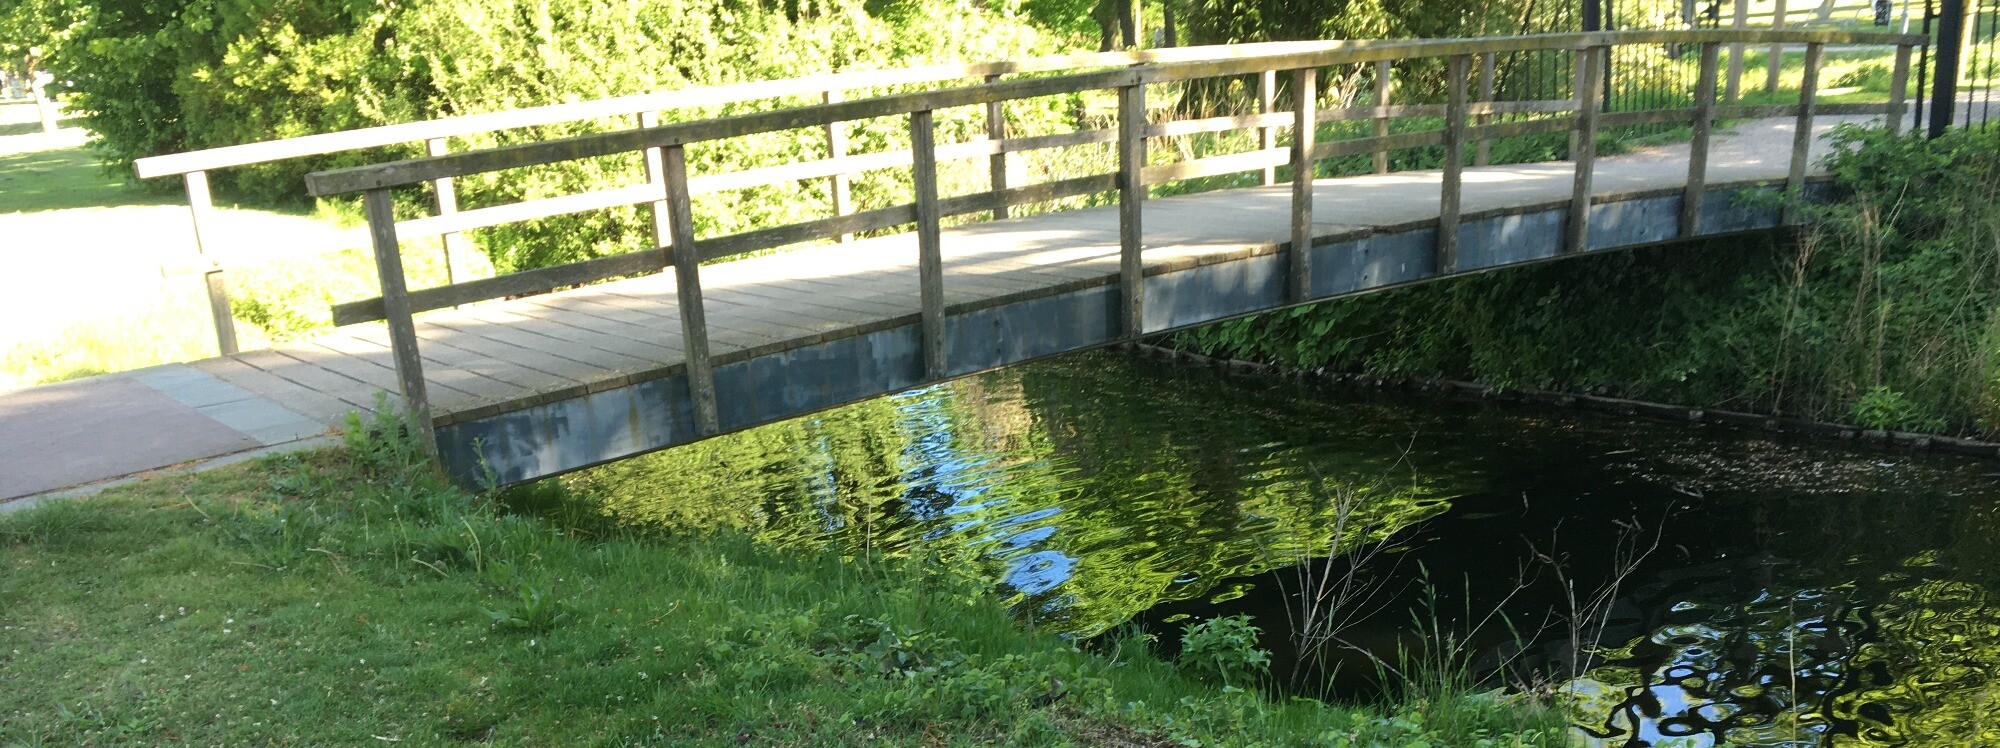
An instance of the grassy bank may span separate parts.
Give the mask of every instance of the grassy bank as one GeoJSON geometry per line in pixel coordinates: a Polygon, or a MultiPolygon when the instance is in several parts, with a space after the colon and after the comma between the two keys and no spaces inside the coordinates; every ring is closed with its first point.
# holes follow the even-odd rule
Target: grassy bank
{"type": "Polygon", "coordinates": [[[1053,635],[1021,628],[953,562],[935,558],[844,560],[830,554],[775,553],[734,535],[639,538],[613,529],[585,533],[498,511],[486,500],[443,485],[394,441],[360,441],[354,449],[287,455],[240,467],[147,481],[78,503],[57,503],[0,516],[0,676],[12,695],[0,712],[0,745],[151,745],[164,744],[431,745],[472,742],[506,745],[1562,745],[1565,731],[1549,712],[1488,697],[1452,695],[1388,706],[1334,706],[1224,687],[1152,656],[1140,638],[1088,653],[1053,635]]]}
{"type": "Polygon", "coordinates": [[[1383,375],[1473,379],[1504,386],[1597,391],[1691,405],[1767,412],[1872,427],[1991,435],[2000,431],[2000,184],[2000,130],[1955,133],[1936,141],[1890,136],[1878,127],[1844,130],[1843,150],[1827,163],[1837,182],[1832,203],[1800,206],[1808,226],[1799,234],[1730,239],[1581,258],[1321,304],[1215,325],[1179,337],[1178,344],[1207,353],[1383,375]]]}
{"type": "MultiPolygon", "coordinates": [[[[147,185],[104,171],[85,144],[87,133],[70,127],[51,135],[41,133],[31,104],[0,104],[0,258],[17,277],[34,278],[0,300],[0,390],[214,355],[215,342],[202,271],[211,257],[224,265],[243,347],[260,347],[330,328],[330,305],[377,294],[373,262],[359,221],[332,213],[224,206],[204,232],[210,258],[199,257],[184,198],[173,180],[147,185]]],[[[416,244],[405,254],[415,285],[442,284],[446,275],[442,255],[435,245],[416,244]]],[[[483,256],[458,257],[460,278],[492,274],[483,256]]]]}

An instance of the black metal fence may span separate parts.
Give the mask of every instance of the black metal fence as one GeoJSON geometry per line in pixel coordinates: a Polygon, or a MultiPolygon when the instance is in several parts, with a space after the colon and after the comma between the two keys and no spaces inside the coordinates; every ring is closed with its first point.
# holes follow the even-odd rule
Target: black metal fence
{"type": "MultiPolygon", "coordinates": [[[[2000,126],[2000,0],[1637,0],[1583,0],[1573,5],[1577,12],[1544,15],[1538,32],[1758,27],[1874,26],[1922,34],[1933,40],[1918,51],[1910,95],[1916,103],[1913,129],[1938,134],[1949,128],[2000,126]]],[[[1666,45],[1651,47],[1624,47],[1614,52],[1601,96],[1607,112],[1634,111],[1682,105],[1690,97],[1699,73],[1698,51],[1666,45]]],[[[1777,90],[1785,60],[1781,50],[1727,50],[1731,68],[1725,84],[1730,98],[1777,90]]],[[[1526,76],[1536,81],[1560,80],[1559,75],[1543,73],[1526,76]]],[[[1535,61],[1523,60],[1503,68],[1535,67],[1535,61]]]]}
{"type": "Polygon", "coordinates": [[[2000,94],[1995,90],[2000,84],[2000,0],[1925,0],[1923,33],[1933,41],[1922,51],[1917,86],[1919,101],[1926,102],[1916,114],[1918,129],[1927,131],[1934,137],[1955,126],[1984,127],[2000,123],[2000,94]]]}

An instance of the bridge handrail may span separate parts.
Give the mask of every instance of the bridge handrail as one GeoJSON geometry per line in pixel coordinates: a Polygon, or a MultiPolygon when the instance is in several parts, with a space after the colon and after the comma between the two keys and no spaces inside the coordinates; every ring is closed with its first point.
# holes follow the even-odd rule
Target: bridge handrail
{"type": "MultiPolygon", "coordinates": [[[[1170,49],[1062,54],[1018,60],[853,70],[780,79],[675,89],[640,94],[378,126],[147,157],[135,160],[135,172],[143,179],[207,171],[515,129],[685,109],[885,87],[1100,67],[1113,67],[1202,58],[1202,51],[1217,47],[1186,47],[1170,49]]],[[[1225,47],[1285,48],[1312,42],[1266,42],[1225,47]]]]}
{"type": "MultiPolygon", "coordinates": [[[[991,80],[1010,75],[1141,64],[1154,61],[1189,59],[1205,47],[1143,51],[1065,54],[1011,61],[932,65],[819,74],[786,79],[689,88],[488,113],[464,115],[146,157],[133,162],[138,178],[182,175],[194,231],[196,253],[208,261],[202,270],[219,351],[224,356],[238,352],[232,307],[222,265],[213,254],[209,234],[214,208],[208,177],[209,171],[422,142],[431,156],[449,152],[449,138],[554,124],[637,115],[640,127],[656,124],[659,112],[806,96],[837,100],[853,90],[981,78],[991,80]]],[[[458,214],[455,184],[445,178],[434,183],[438,225],[449,225],[458,214]]],[[[444,238],[446,277],[451,278],[459,240],[457,230],[446,228],[430,233],[444,238]]],[[[844,175],[834,175],[836,202],[844,200],[844,175]]],[[[1242,46],[1280,50],[1296,42],[1275,42],[1242,46]]],[[[830,128],[827,134],[831,150],[840,151],[841,135],[830,128]]],[[[578,202],[556,198],[549,206],[553,209],[578,202]]],[[[585,207],[609,207],[600,200],[585,207]]]]}
{"type": "MultiPolygon", "coordinates": [[[[331,196],[523,167],[865,119],[1099,89],[1284,70],[1427,57],[1531,51],[1556,51],[1635,44],[1715,43],[1736,44],[1868,44],[1895,46],[1923,44],[1921,35],[1837,31],[1705,30],[1642,30],[1457,39],[1338,41],[1281,43],[1283,51],[1234,55],[1206,55],[1187,60],[1160,59],[1125,69],[1065,75],[884,96],[589,135],[454,154],[315,172],[306,177],[308,193],[315,196],[331,196]]],[[[1104,53],[1137,58],[1142,53],[1104,53]]],[[[1211,47],[1178,48],[1192,53],[1211,47]]]]}
{"type": "MultiPolygon", "coordinates": [[[[658,112],[815,95],[829,102],[845,97],[848,91],[979,78],[990,81],[1014,75],[1198,61],[1223,57],[1376,46],[1395,42],[1272,42],[1226,46],[1056,55],[1021,60],[848,71],[787,79],[684,89],[499,112],[465,115],[149,157],[134,162],[140,178],[182,175],[194,228],[196,252],[209,261],[203,272],[220,353],[237,351],[233,314],[222,266],[212,254],[208,235],[214,209],[208,181],[208,171],[420,142],[424,142],[431,157],[449,153],[449,138],[560,123],[637,115],[640,128],[658,124],[658,112]]],[[[634,190],[604,192],[590,196],[570,196],[476,211],[459,212],[455,185],[449,177],[433,180],[437,216],[404,225],[406,236],[438,236],[444,239],[447,279],[455,281],[453,257],[465,251],[460,231],[631,203],[634,190]]],[[[698,178],[690,187],[700,193],[799,179],[800,169],[767,169],[739,173],[724,179],[698,178]]],[[[831,163],[823,166],[832,182],[836,213],[845,215],[847,176],[860,169],[842,169],[831,163]]],[[[829,123],[826,135],[834,163],[843,156],[844,135],[829,123]]],[[[1004,184],[1004,154],[992,154],[995,182],[1004,184]]],[[[857,163],[878,163],[890,154],[871,154],[857,163]]],[[[1005,124],[988,121],[989,131],[1002,132],[1005,124]]]]}
{"type": "MultiPolygon", "coordinates": [[[[238,351],[231,300],[222,266],[211,251],[209,229],[214,222],[208,171],[422,142],[433,157],[450,151],[449,138],[545,125],[636,115],[640,127],[656,125],[659,112],[815,95],[834,102],[853,90],[978,78],[992,81],[1004,76],[1198,59],[1216,49],[1273,51],[1313,44],[1309,42],[1269,42],[1245,45],[1056,55],[1020,60],[847,71],[774,80],[682,89],[489,113],[465,115],[147,157],[133,162],[140,179],[182,175],[194,231],[196,253],[208,262],[202,270],[219,353],[229,355],[238,351]]],[[[460,216],[455,186],[449,178],[434,181],[437,220],[405,228],[407,233],[440,236],[444,239],[447,280],[454,280],[453,258],[461,246],[459,230],[631,203],[615,201],[616,193],[585,201],[570,197],[542,201],[542,214],[518,208],[496,221],[476,224],[476,219],[491,213],[460,216]]],[[[837,212],[844,212],[846,174],[831,174],[837,212]]],[[[830,151],[838,158],[844,148],[844,134],[829,125],[826,135],[830,151]]]]}

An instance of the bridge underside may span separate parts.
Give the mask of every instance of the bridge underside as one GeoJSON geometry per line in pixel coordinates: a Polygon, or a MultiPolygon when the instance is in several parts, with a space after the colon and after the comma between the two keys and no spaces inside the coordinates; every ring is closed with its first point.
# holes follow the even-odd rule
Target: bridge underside
{"type": "MultiPolygon", "coordinates": [[[[835,329],[717,351],[714,376],[722,431],[738,430],[926,384],[916,308],[915,272],[884,273],[881,260],[914,262],[915,248],[907,237],[889,237],[786,255],[704,268],[712,327],[747,329],[763,318],[819,319],[832,307],[850,307],[835,329]],[[771,269],[730,265],[788,265],[805,298],[790,298],[771,287],[771,269]],[[726,303],[731,289],[760,294],[726,303]],[[760,277],[757,287],[732,269],[760,277]]],[[[1120,341],[1116,216],[1111,210],[1090,210],[991,223],[946,232],[944,246],[954,261],[946,282],[957,283],[947,325],[949,374],[958,376],[1120,341]],[[993,274],[966,273],[966,269],[996,263],[993,274]],[[1033,285],[1013,289],[1009,276],[1033,285]]],[[[447,469],[468,481],[512,484],[698,440],[682,365],[676,363],[607,380],[449,412],[440,419],[439,437],[447,469]]],[[[1150,201],[1145,218],[1147,245],[1144,330],[1154,334],[1285,306],[1289,188],[1281,186],[1150,201]]],[[[1321,300],[1435,279],[1436,218],[1411,218],[1436,202],[1403,199],[1402,188],[1360,189],[1349,180],[1329,180],[1318,189],[1355,204],[1322,212],[1354,222],[1318,225],[1310,263],[1310,300],[1321,300]],[[1354,219],[1366,212],[1381,217],[1372,223],[1354,219]]],[[[1551,260],[1560,256],[1568,203],[1544,201],[1507,207],[1472,208],[1461,225],[1460,274],[1551,260]]],[[[1657,188],[1600,194],[1591,214],[1590,253],[1679,240],[1680,189],[1657,188]]],[[[1770,200],[1745,200],[1746,193],[1773,190],[1772,181],[1746,180],[1711,187],[1704,202],[1697,237],[1776,228],[1780,219],[1770,200]]],[[[606,316],[630,300],[666,313],[653,331],[670,338],[672,279],[654,277],[573,292],[598,298],[570,306],[606,316]]],[[[1494,186],[1546,167],[1487,170],[1494,186]]],[[[1398,174],[1374,179],[1420,186],[1426,174],[1398,174]]],[[[426,346],[449,342],[427,334],[426,346]]]]}

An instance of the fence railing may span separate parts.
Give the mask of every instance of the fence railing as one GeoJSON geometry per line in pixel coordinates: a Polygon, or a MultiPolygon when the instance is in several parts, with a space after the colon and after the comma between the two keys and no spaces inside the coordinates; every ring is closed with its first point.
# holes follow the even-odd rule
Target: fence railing
{"type": "MultiPolygon", "coordinates": [[[[942,219],[1112,190],[1118,195],[1121,319],[1126,335],[1138,336],[1143,306],[1142,205],[1152,185],[1220,174],[1261,172],[1268,184],[1279,166],[1291,166],[1291,247],[1310,246],[1312,225],[1311,177],[1319,160],[1442,145],[1444,156],[1435,259],[1441,275],[1456,269],[1466,145],[1493,138],[1568,132],[1573,136],[1574,181],[1565,236],[1568,253],[1582,250],[1588,232],[1596,135],[1601,127],[1689,121],[1695,129],[1680,230],[1691,234],[1705,191],[1710,126],[1718,119],[1790,116],[1798,121],[1787,188],[1803,189],[1814,116],[1836,114],[1888,115],[1892,127],[1901,126],[1911,50],[1921,37],[1847,32],[1710,30],[1613,32],[1470,39],[1306,43],[1170,50],[1168,54],[1092,56],[1135,66],[843,101],[320,172],[306,177],[313,196],[363,194],[383,290],[383,297],[342,306],[340,321],[387,320],[404,403],[413,414],[430,414],[412,315],[454,305],[674,267],[689,389],[697,426],[705,435],[719,430],[699,269],[702,262],[754,250],[912,224],[918,237],[919,320],[928,379],[945,377],[945,312],[940,238],[942,219]],[[562,209],[645,203],[657,212],[658,248],[412,292],[405,288],[400,246],[404,230],[435,232],[547,214],[548,206],[495,208],[472,222],[396,221],[391,190],[477,174],[628,153],[652,154],[661,168],[643,185],[584,194],[562,209]],[[828,177],[886,165],[912,168],[915,198],[911,203],[702,239],[695,236],[691,197],[705,190],[777,180],[828,177]],[[699,178],[689,176],[684,149],[691,145],[778,131],[825,128],[883,116],[907,118],[912,148],[888,153],[833,157],[699,178]],[[947,144],[935,142],[935,112],[1085,92],[1116,95],[1117,127],[1046,136],[998,137],[947,144]],[[1702,70],[1692,106],[1605,114],[1597,101],[1610,49],[1617,45],[1698,44],[1702,70]],[[938,195],[937,163],[1089,143],[1115,143],[1117,167],[1114,172],[1027,185],[994,182],[987,190],[948,198],[938,195]],[[1383,82],[1389,65],[1421,58],[1445,58],[1449,93],[1445,104],[1390,106],[1379,94],[1373,106],[1318,109],[1318,71],[1339,66],[1373,67],[1383,82]],[[1720,47],[1736,44],[1805,44],[1808,64],[1798,105],[1724,106],[1717,103],[1720,47]],[[1526,50],[1559,50],[1575,56],[1573,96],[1568,99],[1502,102],[1470,100],[1471,70],[1486,56],[1526,50]],[[1817,101],[1818,73],[1827,45],[1894,45],[1898,50],[1894,84],[1887,104],[1823,104],[1817,101]],[[1146,105],[1147,85],[1250,76],[1260,81],[1258,113],[1153,122],[1146,105]],[[1169,134],[1256,131],[1258,149],[1149,165],[1147,140],[1169,134]],[[1374,136],[1316,144],[1313,135],[1320,122],[1373,119],[1374,136]],[[1390,134],[1390,118],[1442,116],[1442,128],[1390,134]],[[1476,123],[1474,119],[1510,111],[1559,115],[1526,121],[1476,123]],[[1277,77],[1290,77],[1290,111],[1274,112],[1277,77]],[[1274,130],[1291,132],[1289,148],[1276,147],[1274,130]]],[[[1304,300],[1310,252],[1289,252],[1289,300],[1304,300]]]]}
{"type": "MultiPolygon", "coordinates": [[[[831,103],[850,98],[855,91],[978,80],[986,83],[1008,76],[1202,59],[1219,48],[1185,48],[1146,51],[1070,54],[1009,61],[932,65],[882,70],[862,70],[660,92],[366,128],[200,150],[138,159],[134,165],[138,178],[182,176],[195,232],[196,252],[205,259],[202,269],[220,354],[229,355],[239,351],[226,272],[216,256],[216,213],[208,174],[221,170],[390,147],[422,145],[429,157],[449,154],[451,139],[543,126],[629,117],[636,128],[659,127],[664,112],[758,102],[777,102],[804,97],[831,103]]],[[[447,278],[456,280],[452,258],[463,253],[463,231],[644,201],[623,199],[639,193],[658,194],[660,169],[654,163],[652,180],[625,190],[532,201],[492,209],[460,210],[452,178],[432,181],[435,216],[398,227],[404,238],[437,237],[444,241],[447,278]]],[[[849,174],[869,164],[895,161],[885,153],[847,159],[846,132],[839,122],[823,128],[833,163],[823,168],[839,216],[851,213],[847,198],[849,174]]],[[[805,178],[796,170],[743,171],[726,179],[696,179],[689,187],[707,193],[805,178]]],[[[1292,42],[1229,46],[1227,54],[1274,52],[1293,47],[1292,42]]],[[[1008,152],[989,153],[996,183],[1006,182],[1008,152]]],[[[997,110],[989,113],[988,128],[997,141],[1005,125],[997,110]]]]}

